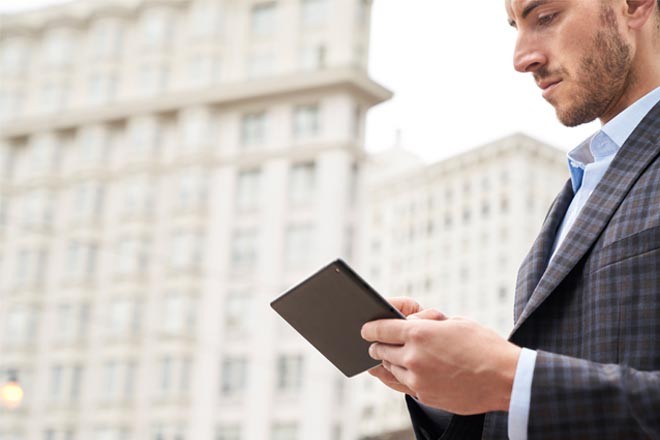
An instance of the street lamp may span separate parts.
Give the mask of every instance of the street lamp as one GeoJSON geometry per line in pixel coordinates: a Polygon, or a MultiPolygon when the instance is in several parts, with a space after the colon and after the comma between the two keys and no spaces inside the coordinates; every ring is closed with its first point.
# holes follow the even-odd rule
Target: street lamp
{"type": "Polygon", "coordinates": [[[24,393],[18,381],[16,371],[9,371],[9,380],[0,387],[0,404],[4,407],[10,409],[15,409],[19,407],[23,399],[24,393]]]}

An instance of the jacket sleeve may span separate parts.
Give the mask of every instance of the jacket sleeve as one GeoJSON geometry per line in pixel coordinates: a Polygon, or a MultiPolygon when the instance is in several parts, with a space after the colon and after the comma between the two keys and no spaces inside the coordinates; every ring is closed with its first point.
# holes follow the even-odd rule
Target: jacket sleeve
{"type": "Polygon", "coordinates": [[[640,371],[622,365],[597,363],[567,356],[538,351],[532,386],[528,440],[540,440],[562,438],[572,438],[605,440],[642,438],[660,439],[660,371],[640,371]]]}
{"type": "Polygon", "coordinates": [[[419,403],[409,395],[406,395],[405,398],[408,409],[415,434],[417,440],[435,440],[440,438],[449,424],[451,416],[448,412],[445,418],[435,420],[431,420],[426,413],[422,409],[419,403]]]}
{"type": "Polygon", "coordinates": [[[406,401],[416,438],[416,440],[476,440],[481,439],[484,420],[484,415],[480,414],[471,416],[459,416],[448,413],[445,413],[440,416],[434,416],[433,421],[422,408],[418,402],[410,396],[406,395],[406,401]]]}

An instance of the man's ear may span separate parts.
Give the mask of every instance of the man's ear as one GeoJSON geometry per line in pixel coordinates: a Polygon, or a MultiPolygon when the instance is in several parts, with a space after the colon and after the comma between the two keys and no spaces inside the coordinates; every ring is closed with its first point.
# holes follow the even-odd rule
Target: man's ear
{"type": "Polygon", "coordinates": [[[627,25],[630,29],[639,30],[643,28],[646,23],[654,18],[655,6],[658,0],[626,0],[627,5],[626,18],[627,25]]]}

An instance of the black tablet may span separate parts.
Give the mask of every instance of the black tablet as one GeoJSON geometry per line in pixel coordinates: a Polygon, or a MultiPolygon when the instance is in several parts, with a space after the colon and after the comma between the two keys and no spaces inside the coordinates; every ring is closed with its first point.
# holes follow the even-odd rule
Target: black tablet
{"type": "Polygon", "coordinates": [[[324,267],[271,302],[271,307],[280,315],[344,374],[349,378],[381,363],[371,358],[368,353],[369,342],[362,339],[360,332],[365,323],[373,320],[391,318],[406,319],[403,315],[383,298],[343,261],[338,259],[324,267]]]}

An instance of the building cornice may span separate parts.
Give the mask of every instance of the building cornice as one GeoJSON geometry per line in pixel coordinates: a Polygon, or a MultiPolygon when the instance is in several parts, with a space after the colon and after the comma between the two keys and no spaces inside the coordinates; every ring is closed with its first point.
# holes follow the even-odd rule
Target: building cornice
{"type": "Polygon", "coordinates": [[[392,92],[370,79],[366,73],[354,68],[336,68],[314,72],[298,73],[272,78],[243,82],[187,91],[173,91],[163,95],[145,99],[127,100],[98,107],[84,107],[47,115],[20,118],[9,121],[0,127],[0,138],[12,139],[27,136],[37,132],[69,129],[88,124],[112,122],[143,114],[166,113],[176,111],[183,107],[209,105],[219,108],[236,105],[274,100],[280,97],[327,90],[344,90],[356,96],[366,104],[372,106],[392,98],[392,92]]]}
{"type": "Polygon", "coordinates": [[[189,3],[190,0],[123,0],[122,2],[101,0],[94,1],[84,0],[80,0],[39,9],[7,14],[0,14],[0,38],[7,38],[18,35],[25,36],[36,36],[50,28],[66,26],[76,29],[82,29],[88,26],[90,22],[100,18],[109,17],[121,17],[126,18],[137,15],[144,9],[156,6],[180,7],[189,3]]]}

